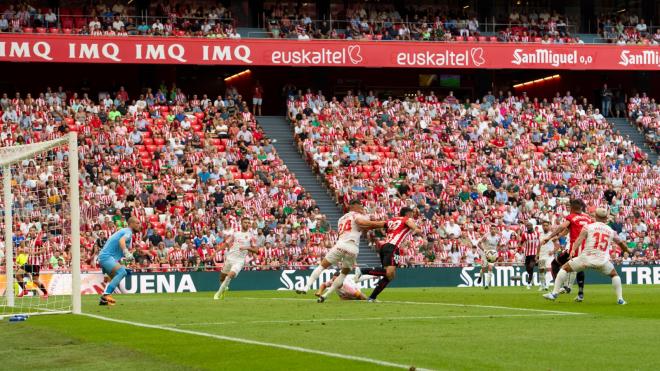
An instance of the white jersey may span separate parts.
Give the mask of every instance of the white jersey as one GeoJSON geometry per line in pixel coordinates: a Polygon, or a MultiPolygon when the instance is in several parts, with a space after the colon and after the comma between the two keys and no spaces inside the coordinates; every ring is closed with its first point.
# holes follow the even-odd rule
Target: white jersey
{"type": "Polygon", "coordinates": [[[500,235],[496,235],[494,236],[489,233],[483,237],[482,240],[482,246],[484,250],[497,250],[497,248],[499,244],[501,239],[500,235]]]}
{"type": "Polygon", "coordinates": [[[585,255],[594,258],[606,260],[610,259],[610,253],[611,243],[616,233],[614,230],[607,225],[601,222],[596,222],[583,227],[587,234],[583,251],[580,255],[585,255]]]}
{"type": "Polygon", "coordinates": [[[359,244],[360,239],[362,232],[355,220],[359,219],[363,220],[366,219],[364,215],[354,212],[348,212],[338,220],[338,228],[339,234],[337,242],[339,243],[348,242],[352,242],[356,244],[359,244]]]}
{"type": "MultiPolygon", "coordinates": [[[[539,255],[539,257],[547,257],[553,254],[555,247],[553,241],[549,241],[545,244],[540,246],[539,255]]],[[[544,239],[550,235],[551,233],[550,232],[542,234],[542,239],[544,239]]]]}
{"type": "Polygon", "coordinates": [[[255,243],[256,239],[256,235],[252,232],[232,231],[227,235],[233,237],[234,240],[232,245],[228,250],[226,255],[227,259],[240,260],[244,260],[247,256],[249,251],[247,249],[251,247],[255,243]]]}

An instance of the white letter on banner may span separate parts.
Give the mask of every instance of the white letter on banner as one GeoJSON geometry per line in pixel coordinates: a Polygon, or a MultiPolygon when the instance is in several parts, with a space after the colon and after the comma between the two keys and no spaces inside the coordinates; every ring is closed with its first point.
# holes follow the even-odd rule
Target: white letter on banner
{"type": "Polygon", "coordinates": [[[143,294],[150,293],[155,293],[154,284],[154,275],[141,275],[139,276],[140,280],[140,288],[138,292],[143,294]]]}
{"type": "Polygon", "coordinates": [[[174,274],[160,274],[156,276],[156,293],[175,293],[175,278],[174,274]]]}
{"type": "Polygon", "coordinates": [[[632,279],[632,274],[635,269],[636,268],[630,267],[622,267],[621,270],[625,275],[625,284],[633,284],[632,279]]]}
{"type": "Polygon", "coordinates": [[[78,59],[99,59],[98,44],[92,44],[90,45],[83,43],[81,44],[80,45],[80,49],[78,59]]]}
{"type": "Polygon", "coordinates": [[[10,54],[9,52],[10,57],[15,57],[22,58],[26,57],[29,58],[30,56],[29,44],[26,42],[20,43],[20,44],[16,42],[12,42],[10,48],[10,54]]]}
{"type": "Polygon", "coordinates": [[[184,63],[188,62],[183,58],[185,54],[185,49],[182,45],[178,44],[173,44],[169,46],[168,50],[168,54],[171,58],[184,63]]]}
{"type": "Polygon", "coordinates": [[[45,42],[37,42],[34,46],[33,50],[35,55],[43,59],[51,61],[53,59],[49,56],[51,49],[49,44],[45,42]]]}
{"type": "Polygon", "coordinates": [[[251,50],[248,46],[242,45],[238,45],[234,50],[234,55],[237,60],[242,61],[249,64],[252,64],[252,61],[249,59],[251,55],[251,50]]]}
{"type": "Polygon", "coordinates": [[[637,278],[638,284],[652,284],[651,272],[651,268],[647,267],[639,267],[637,270],[637,278]]]}
{"type": "Polygon", "coordinates": [[[187,292],[197,292],[197,291],[191,276],[188,274],[184,274],[178,287],[177,290],[178,293],[187,292]]]}
{"type": "Polygon", "coordinates": [[[122,60],[118,58],[119,52],[119,46],[113,43],[109,43],[104,45],[103,46],[101,52],[104,57],[110,59],[114,61],[119,62],[122,60]]]}

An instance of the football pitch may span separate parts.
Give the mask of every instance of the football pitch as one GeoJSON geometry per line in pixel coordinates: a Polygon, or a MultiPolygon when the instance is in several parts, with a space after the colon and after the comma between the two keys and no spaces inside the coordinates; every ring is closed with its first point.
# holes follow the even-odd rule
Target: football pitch
{"type": "Polygon", "coordinates": [[[97,306],[97,297],[84,297],[83,316],[61,315],[31,317],[26,322],[10,323],[6,320],[0,323],[0,370],[47,369],[102,370],[108,369],[173,370],[215,369],[266,370],[373,370],[377,369],[498,370],[659,370],[660,366],[658,347],[660,336],[660,286],[624,286],[624,295],[629,305],[617,306],[610,285],[587,285],[585,303],[574,303],[572,295],[562,295],[556,303],[544,300],[539,292],[518,287],[482,289],[476,288],[388,289],[382,293],[380,303],[340,301],[335,295],[323,305],[316,303],[312,292],[301,297],[289,291],[229,291],[224,301],[212,301],[213,293],[134,295],[117,295],[118,304],[110,308],[97,306]]]}

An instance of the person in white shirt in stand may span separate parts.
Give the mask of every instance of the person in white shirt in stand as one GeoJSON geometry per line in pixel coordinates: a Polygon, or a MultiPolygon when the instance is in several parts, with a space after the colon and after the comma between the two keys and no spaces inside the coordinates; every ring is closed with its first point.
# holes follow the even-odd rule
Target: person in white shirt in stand
{"type": "Polygon", "coordinates": [[[229,285],[232,279],[236,278],[242,269],[249,252],[257,253],[260,251],[255,246],[257,235],[250,229],[251,225],[250,218],[245,217],[241,219],[241,230],[231,232],[227,240],[225,241],[224,248],[228,248],[224,265],[221,271],[220,280],[221,284],[219,289],[215,294],[213,298],[215,300],[224,299],[225,293],[229,289],[229,285]]]}
{"type": "Polygon", "coordinates": [[[579,272],[589,269],[593,269],[611,277],[612,282],[617,299],[617,304],[625,306],[626,302],[623,298],[621,280],[610,259],[610,253],[612,241],[618,245],[624,252],[628,252],[627,245],[620,239],[615,231],[606,224],[608,217],[608,211],[602,207],[595,210],[595,218],[596,222],[584,226],[573,246],[581,246],[584,242],[584,247],[582,251],[578,256],[573,258],[563,265],[556,278],[553,292],[543,295],[544,298],[554,301],[559,295],[559,291],[564,285],[570,272],[579,272]]]}
{"type": "Polygon", "coordinates": [[[346,277],[351,270],[356,265],[359,248],[359,242],[363,231],[380,228],[384,228],[386,222],[382,220],[376,221],[370,220],[365,214],[365,210],[360,200],[355,199],[349,202],[349,212],[340,218],[338,222],[338,232],[339,236],[335,245],[325,256],[319,266],[315,268],[311,275],[307,278],[307,282],[303,290],[296,290],[296,294],[306,294],[318,279],[323,271],[327,269],[332,265],[338,266],[341,262],[341,273],[333,282],[331,287],[326,290],[324,294],[318,297],[318,302],[323,303],[332,292],[342,287],[346,277]]]}
{"type": "Polygon", "coordinates": [[[306,41],[310,40],[310,39],[309,35],[304,31],[306,30],[302,30],[302,31],[298,36],[298,40],[306,41]]]}

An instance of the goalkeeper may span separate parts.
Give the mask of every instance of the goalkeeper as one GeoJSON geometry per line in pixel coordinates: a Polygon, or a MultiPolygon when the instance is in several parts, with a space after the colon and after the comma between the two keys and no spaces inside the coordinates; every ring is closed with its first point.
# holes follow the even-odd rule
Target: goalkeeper
{"type": "Polygon", "coordinates": [[[131,244],[133,233],[140,232],[140,223],[134,216],[128,219],[128,227],[120,230],[116,232],[108,239],[100,253],[98,259],[103,272],[109,276],[111,280],[107,285],[103,294],[100,299],[100,305],[113,305],[117,302],[111,295],[120,283],[130,272],[125,267],[118,262],[124,257],[128,260],[134,259],[128,249],[131,244]]]}

